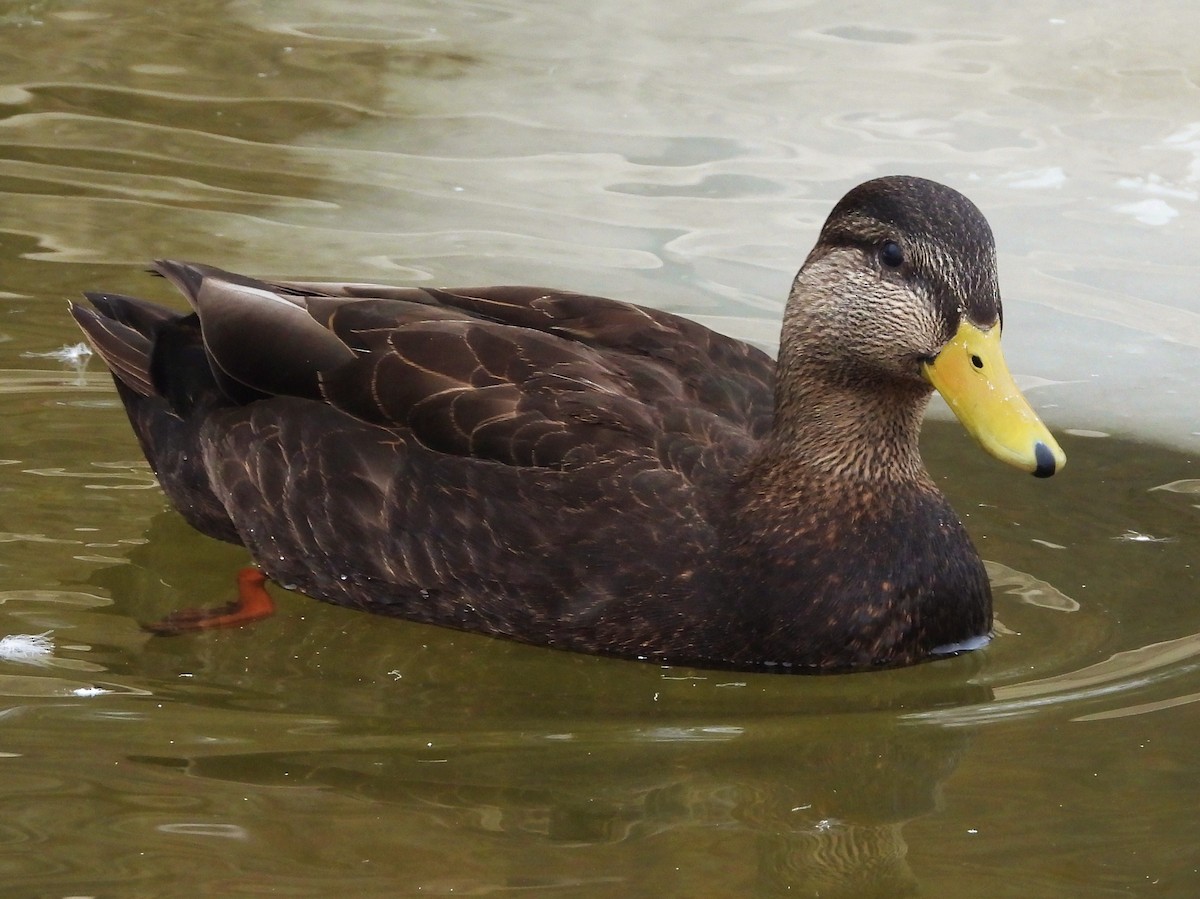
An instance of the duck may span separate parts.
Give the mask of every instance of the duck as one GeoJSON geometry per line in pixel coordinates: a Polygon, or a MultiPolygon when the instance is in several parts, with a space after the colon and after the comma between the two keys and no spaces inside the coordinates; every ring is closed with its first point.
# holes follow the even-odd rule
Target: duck
{"type": "Polygon", "coordinates": [[[1001,353],[1002,311],[993,234],[981,210],[963,194],[938,182],[896,174],[860,183],[834,205],[785,300],[778,356],[651,306],[543,287],[507,286],[455,289],[348,282],[262,280],[195,263],[160,259],[151,269],[185,295],[188,313],[127,295],[93,292],[70,310],[113,379],[137,439],[171,504],[199,532],[246,548],[254,563],[240,576],[240,596],[228,608],[180,611],[162,621],[161,633],[237,624],[271,613],[267,580],[339,606],[546,647],[684,667],[807,673],[852,672],[909,665],[979,647],[992,633],[992,596],[984,566],[968,532],[922,463],[918,440],[927,403],[936,390],[986,452],[1039,478],[1054,475],[1066,464],[1063,451],[1017,387],[1001,353]]]}

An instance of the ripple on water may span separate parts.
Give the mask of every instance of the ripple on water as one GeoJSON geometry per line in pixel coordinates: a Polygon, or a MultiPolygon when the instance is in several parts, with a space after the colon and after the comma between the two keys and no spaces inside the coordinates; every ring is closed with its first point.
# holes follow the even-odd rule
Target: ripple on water
{"type": "MultiPolygon", "coordinates": [[[[915,713],[907,717],[916,720],[929,720],[948,725],[975,725],[1031,715],[1046,709],[1081,704],[1100,698],[1112,706],[1115,697],[1147,687],[1166,684],[1193,671],[1200,656],[1200,634],[1190,634],[1183,637],[1113,654],[1103,661],[1050,677],[998,685],[993,688],[993,697],[989,702],[950,709],[915,713]]],[[[1097,712],[1071,715],[1073,721],[1091,721],[1134,716],[1200,701],[1200,693],[1189,693],[1164,699],[1123,705],[1118,697],[1116,707],[1097,712]]]]}

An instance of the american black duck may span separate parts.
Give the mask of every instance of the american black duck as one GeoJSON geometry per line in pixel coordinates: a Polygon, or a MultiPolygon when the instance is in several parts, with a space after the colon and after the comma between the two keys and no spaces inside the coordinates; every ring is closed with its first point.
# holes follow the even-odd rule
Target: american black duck
{"type": "MultiPolygon", "coordinates": [[[[927,399],[936,387],[982,446],[1005,461],[1043,478],[1063,467],[1064,454],[1014,386],[1000,353],[1001,309],[991,228],[975,205],[951,188],[912,177],[886,177],[857,186],[835,206],[794,283],[784,314],[779,359],[675,315],[610,299],[526,286],[447,290],[365,284],[262,281],[187,262],[159,261],[153,268],[184,293],[194,312],[183,314],[125,295],[89,294],[93,309],[74,304],[73,314],[109,368],[143,450],[173,504],[200,532],[245,546],[266,577],[335,604],[563,649],[700,666],[840,671],[909,664],[983,641],[992,627],[991,594],[981,561],[958,517],[924,470],[917,439],[927,399]]],[[[247,574],[235,621],[270,608],[265,592],[247,574]]],[[[225,620],[215,613],[176,617],[168,627],[198,627],[225,620]]]]}

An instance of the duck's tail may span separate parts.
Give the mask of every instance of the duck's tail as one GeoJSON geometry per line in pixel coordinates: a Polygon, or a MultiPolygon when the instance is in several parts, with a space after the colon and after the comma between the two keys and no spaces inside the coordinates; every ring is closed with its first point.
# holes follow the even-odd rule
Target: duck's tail
{"type": "Polygon", "coordinates": [[[181,318],[179,314],[162,306],[124,295],[89,292],[85,294],[94,309],[72,301],[70,305],[71,314],[84,332],[89,343],[105,362],[115,379],[141,397],[158,396],[152,372],[152,360],[156,332],[163,324],[181,318]]]}
{"type": "Polygon", "coordinates": [[[92,307],[72,302],[70,311],[91,345],[109,368],[141,448],[174,505],[194,527],[214,537],[236,543],[241,541],[222,504],[212,490],[198,439],[198,430],[202,417],[188,415],[200,400],[217,397],[212,375],[205,359],[195,316],[177,312],[150,302],[118,294],[86,293],[92,307]]]}

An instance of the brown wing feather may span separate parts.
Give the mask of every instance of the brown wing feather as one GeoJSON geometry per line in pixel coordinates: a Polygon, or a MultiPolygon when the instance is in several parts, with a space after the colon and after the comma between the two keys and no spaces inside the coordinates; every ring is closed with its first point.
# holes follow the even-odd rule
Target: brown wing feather
{"type": "MultiPolygon", "coordinates": [[[[275,287],[302,296],[390,300],[419,305],[440,318],[482,320],[544,332],[580,345],[620,355],[626,374],[642,396],[659,396],[666,387],[664,372],[683,389],[681,397],[733,423],[741,424],[756,438],[765,434],[773,417],[774,361],[765,353],[749,345],[717,333],[680,316],[611,299],[537,287],[506,286],[445,290],[327,282],[279,282],[275,287]]],[[[355,303],[339,310],[337,316],[349,314],[355,303]]]]}
{"type": "Polygon", "coordinates": [[[531,287],[496,287],[452,291],[357,284],[255,281],[204,267],[183,272],[175,266],[173,280],[188,290],[205,326],[206,341],[218,367],[255,389],[299,396],[312,396],[308,371],[319,380],[320,395],[336,407],[372,424],[408,430],[429,449],[520,465],[561,468],[616,454],[648,455],[669,468],[709,456],[707,468],[719,465],[721,452],[737,455],[769,426],[774,365],[767,355],[679,317],[604,298],[531,287]],[[290,335],[302,310],[308,319],[297,338],[248,351],[245,334],[262,333],[268,322],[290,335]],[[236,326],[214,327],[210,344],[205,313],[218,322],[234,304],[256,304],[256,312],[239,311],[236,326]]]}

